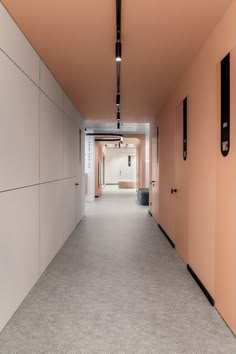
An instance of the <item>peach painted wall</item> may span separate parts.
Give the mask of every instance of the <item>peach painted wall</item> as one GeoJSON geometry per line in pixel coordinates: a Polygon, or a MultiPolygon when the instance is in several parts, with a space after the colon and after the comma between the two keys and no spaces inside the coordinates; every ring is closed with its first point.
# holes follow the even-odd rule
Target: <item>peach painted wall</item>
{"type": "MultiPolygon", "coordinates": [[[[159,196],[160,200],[159,205],[159,218],[158,222],[173,241],[174,241],[175,237],[174,228],[174,208],[173,197],[170,193],[170,189],[174,187],[174,168],[175,162],[174,158],[175,154],[174,148],[175,146],[174,142],[175,127],[175,111],[176,107],[172,104],[165,106],[165,109],[160,116],[157,123],[159,127],[159,159],[160,163],[159,168],[159,181],[160,191],[159,196]]],[[[155,175],[152,179],[155,180],[155,175]]]]}
{"type": "Polygon", "coordinates": [[[137,189],[143,187],[143,174],[144,170],[143,165],[143,160],[142,147],[142,143],[139,139],[139,141],[136,147],[137,160],[136,167],[136,173],[137,179],[136,184],[137,182],[136,187],[137,189]]]}
{"type": "MultiPolygon", "coordinates": [[[[160,207],[159,222],[171,238],[175,241],[175,218],[173,198],[170,193],[170,188],[174,187],[175,181],[174,171],[175,155],[175,132],[176,106],[188,95],[188,157],[187,161],[188,171],[188,201],[189,209],[188,236],[189,240],[188,255],[189,264],[213,297],[216,297],[215,286],[215,249],[216,227],[216,188],[220,186],[216,182],[216,172],[220,173],[216,168],[216,159],[220,149],[216,139],[219,134],[218,124],[217,65],[220,61],[233,47],[236,43],[236,1],[233,2],[211,33],[180,80],[178,85],[170,97],[158,116],[160,131],[160,207]]],[[[222,201],[217,199],[218,204],[222,201]]],[[[235,151],[230,152],[235,155],[235,151]]],[[[231,190],[235,192],[235,187],[231,190]]],[[[226,315],[221,313],[224,318],[226,315]]]]}
{"type": "MultiPolygon", "coordinates": [[[[216,307],[236,334],[236,246],[236,219],[235,215],[236,207],[236,125],[235,117],[236,111],[236,103],[235,99],[236,89],[236,45],[230,54],[230,59],[231,77],[230,81],[231,91],[231,100],[230,147],[230,151],[226,158],[222,156],[218,148],[217,161],[216,198],[216,247],[215,251],[216,263],[215,295],[216,307]]],[[[220,131],[220,106],[219,106],[218,118],[218,131],[220,131]]],[[[217,146],[220,147],[220,136],[218,133],[217,146]]],[[[218,74],[218,78],[220,78],[220,65],[219,63],[218,74]]],[[[219,84],[220,87],[220,79],[219,84]]]]}
{"type": "Polygon", "coordinates": [[[99,186],[98,183],[98,165],[99,163],[103,163],[103,143],[97,142],[95,144],[95,196],[98,197],[99,197],[102,191],[102,186],[99,186]]]}
{"type": "Polygon", "coordinates": [[[131,135],[125,134],[124,137],[125,139],[130,138],[135,138],[139,140],[140,141],[136,144],[137,154],[137,174],[138,172],[137,181],[137,188],[145,187],[145,135],[141,134],[129,134],[131,135]]]}

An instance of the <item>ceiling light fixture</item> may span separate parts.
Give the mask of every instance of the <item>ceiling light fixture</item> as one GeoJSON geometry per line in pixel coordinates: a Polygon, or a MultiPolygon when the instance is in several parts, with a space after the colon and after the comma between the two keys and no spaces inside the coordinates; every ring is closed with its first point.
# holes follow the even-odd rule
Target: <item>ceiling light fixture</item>
{"type": "Polygon", "coordinates": [[[86,136],[91,136],[102,137],[106,136],[104,137],[118,137],[122,139],[123,139],[123,135],[121,134],[115,133],[99,132],[94,132],[90,133],[85,133],[86,136]]]}
{"type": "Polygon", "coordinates": [[[120,104],[120,94],[117,94],[116,97],[116,105],[119,106],[120,104]]]}
{"type": "Polygon", "coordinates": [[[123,136],[122,134],[102,132],[99,132],[95,133],[86,133],[85,135],[89,136],[93,136],[95,137],[95,141],[99,141],[101,142],[105,141],[109,142],[116,141],[123,142],[123,136]]]}
{"type": "Polygon", "coordinates": [[[115,57],[117,62],[120,62],[121,60],[121,42],[116,42],[115,51],[116,55],[115,57]]]}
{"type": "Polygon", "coordinates": [[[122,141],[118,138],[95,138],[95,142],[119,142],[122,141]]]}

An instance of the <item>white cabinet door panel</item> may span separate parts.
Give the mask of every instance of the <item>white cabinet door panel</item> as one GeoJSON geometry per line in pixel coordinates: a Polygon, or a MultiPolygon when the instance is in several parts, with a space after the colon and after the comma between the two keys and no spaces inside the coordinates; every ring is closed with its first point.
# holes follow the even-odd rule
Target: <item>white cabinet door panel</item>
{"type": "Polygon", "coordinates": [[[72,120],[74,124],[81,127],[84,123],[84,121],[80,114],[77,110],[76,108],[66,94],[64,92],[63,101],[63,109],[66,115],[72,120]]]}
{"type": "Polygon", "coordinates": [[[0,282],[1,286],[0,297],[0,332],[7,322],[14,313],[25,297],[31,289],[39,277],[39,186],[28,187],[12,191],[0,193],[0,212],[1,216],[0,221],[0,282]]]}
{"type": "Polygon", "coordinates": [[[40,269],[41,273],[43,272],[61,247],[63,243],[63,210],[64,180],[44,184],[40,185],[40,269]]]}
{"type": "Polygon", "coordinates": [[[59,107],[63,110],[63,91],[59,84],[57,82],[44,63],[41,60],[40,65],[40,87],[43,92],[59,107]]]}
{"type": "Polygon", "coordinates": [[[63,109],[66,115],[77,125],[78,125],[78,118],[79,114],[76,109],[75,107],[70,100],[66,94],[64,92],[63,101],[63,109]]]}
{"type": "Polygon", "coordinates": [[[69,118],[68,119],[66,115],[64,115],[64,165],[64,177],[66,178],[68,177],[72,177],[76,175],[76,127],[69,118]]]}
{"type": "Polygon", "coordinates": [[[0,145],[0,164],[1,168],[0,181],[0,190],[7,190],[39,183],[39,90],[25,74],[21,72],[9,58],[5,54],[0,51],[0,145]]]}
{"type": "Polygon", "coordinates": [[[76,189],[77,187],[75,186],[76,180],[75,178],[64,179],[64,203],[63,201],[64,209],[64,242],[68,238],[74,229],[75,227],[75,199],[76,189]]]}
{"type": "Polygon", "coordinates": [[[40,92],[40,182],[46,182],[55,180],[62,179],[64,174],[63,171],[63,113],[47,96],[40,92]]]}
{"type": "Polygon", "coordinates": [[[28,41],[18,27],[6,10],[0,2],[0,47],[32,80],[39,86],[39,57],[28,41]]]}

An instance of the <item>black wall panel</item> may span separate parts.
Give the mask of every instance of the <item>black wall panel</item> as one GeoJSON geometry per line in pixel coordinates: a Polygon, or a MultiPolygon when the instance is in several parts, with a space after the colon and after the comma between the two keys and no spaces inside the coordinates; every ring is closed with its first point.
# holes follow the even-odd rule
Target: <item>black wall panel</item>
{"type": "Polygon", "coordinates": [[[183,159],[186,160],[187,158],[187,96],[183,101],[183,159]]]}
{"type": "Polygon", "coordinates": [[[224,157],[228,155],[230,148],[230,53],[225,56],[225,57],[221,62],[221,152],[224,157]]]}

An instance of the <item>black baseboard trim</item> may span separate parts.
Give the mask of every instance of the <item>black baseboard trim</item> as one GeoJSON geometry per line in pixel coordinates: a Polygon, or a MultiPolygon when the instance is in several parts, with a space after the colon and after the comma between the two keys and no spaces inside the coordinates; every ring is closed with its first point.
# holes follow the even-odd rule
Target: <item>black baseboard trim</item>
{"type": "Polygon", "coordinates": [[[148,212],[150,215],[151,217],[152,215],[152,214],[149,209],[148,212]]]}
{"type": "Polygon", "coordinates": [[[159,223],[158,225],[159,227],[162,232],[173,248],[175,248],[175,244],[174,243],[163,229],[160,225],[159,223]]]}
{"type": "Polygon", "coordinates": [[[199,286],[208,300],[213,307],[214,305],[214,300],[210,294],[201,281],[189,265],[188,263],[187,266],[187,270],[189,271],[193,278],[199,286]]]}

